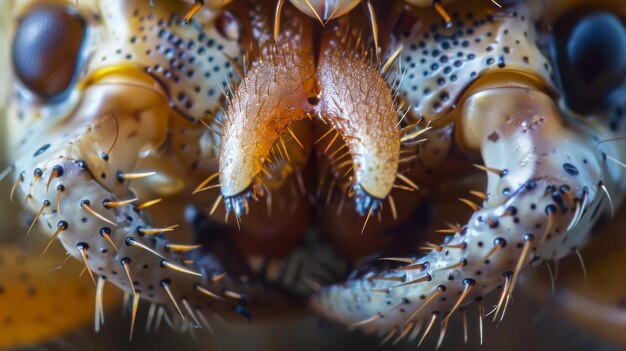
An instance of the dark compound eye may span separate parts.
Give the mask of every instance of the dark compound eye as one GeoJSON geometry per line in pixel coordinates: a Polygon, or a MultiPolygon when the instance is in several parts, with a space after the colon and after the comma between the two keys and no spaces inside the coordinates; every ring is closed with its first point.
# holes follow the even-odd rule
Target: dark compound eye
{"type": "Polygon", "coordinates": [[[553,49],[563,90],[569,106],[575,111],[581,113],[589,112],[602,108],[624,82],[626,78],[626,29],[623,21],[612,13],[604,11],[587,11],[570,12],[558,20],[554,27],[553,49]]]}
{"type": "Polygon", "coordinates": [[[80,53],[84,42],[86,29],[85,22],[75,10],[69,7],[57,4],[41,4],[30,8],[26,14],[20,18],[12,45],[12,60],[15,73],[21,82],[34,94],[44,99],[51,100],[62,98],[71,86],[79,69],[80,53]]]}

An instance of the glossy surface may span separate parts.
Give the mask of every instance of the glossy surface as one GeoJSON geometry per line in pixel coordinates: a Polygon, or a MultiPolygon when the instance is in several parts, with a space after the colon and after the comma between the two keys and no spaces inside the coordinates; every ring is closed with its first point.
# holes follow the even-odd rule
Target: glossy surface
{"type": "MultiPolygon", "coordinates": [[[[216,11],[198,2],[165,2],[161,4],[138,1],[84,1],[75,6],[89,27],[84,49],[89,58],[68,99],[53,102],[32,97],[13,72],[8,119],[12,187],[10,197],[23,205],[34,228],[40,227],[48,244],[64,248],[100,286],[105,280],[126,293],[132,334],[141,315],[192,333],[226,321],[257,323],[316,312],[351,328],[378,334],[384,342],[394,343],[406,339],[421,343],[440,325],[439,343],[443,343],[448,323],[461,317],[502,319],[520,286],[534,287],[521,277],[527,266],[572,255],[588,240],[597,221],[620,205],[626,191],[625,150],[618,141],[624,132],[622,95],[615,94],[584,115],[570,105],[557,77],[564,72],[547,43],[557,39],[544,21],[557,21],[578,7],[574,2],[547,7],[540,2],[445,2],[417,9],[403,2],[364,4],[370,17],[363,17],[356,9],[322,25],[288,3],[281,7],[265,1],[232,3],[216,11]],[[449,204],[458,200],[467,207],[463,211],[449,204]]],[[[587,43],[585,28],[562,32],[575,43],[587,43]]],[[[568,60],[578,65],[587,58],[584,47],[573,48],[568,60]]],[[[607,44],[596,42],[609,62],[618,62],[607,44]]],[[[605,7],[617,21],[624,16],[619,8],[605,7]]],[[[15,14],[27,13],[29,6],[17,6],[15,14]]]]}
{"type": "Polygon", "coordinates": [[[45,99],[52,100],[59,99],[71,86],[78,74],[83,56],[82,50],[86,34],[86,23],[76,11],[67,5],[52,4],[38,4],[29,9],[19,20],[13,41],[12,50],[12,60],[16,75],[32,94],[45,99]]]}
{"type": "Polygon", "coordinates": [[[620,18],[609,12],[583,8],[568,14],[555,23],[553,45],[554,45],[559,75],[566,98],[571,107],[579,113],[583,113],[601,108],[623,87],[626,76],[626,27],[620,18]]]}

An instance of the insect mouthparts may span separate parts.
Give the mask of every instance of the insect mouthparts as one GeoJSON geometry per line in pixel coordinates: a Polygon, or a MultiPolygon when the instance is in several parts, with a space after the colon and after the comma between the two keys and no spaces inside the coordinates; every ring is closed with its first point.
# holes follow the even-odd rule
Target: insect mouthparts
{"type": "Polygon", "coordinates": [[[243,191],[235,195],[229,196],[224,196],[224,201],[227,213],[234,212],[237,217],[242,217],[249,212],[249,208],[248,201],[252,198],[256,198],[256,196],[253,197],[252,184],[243,191]]]}
{"type": "Polygon", "coordinates": [[[364,216],[368,214],[375,214],[382,209],[382,204],[384,200],[373,196],[366,191],[360,184],[356,183],[353,188],[354,190],[354,198],[356,209],[360,216],[364,216]]]}

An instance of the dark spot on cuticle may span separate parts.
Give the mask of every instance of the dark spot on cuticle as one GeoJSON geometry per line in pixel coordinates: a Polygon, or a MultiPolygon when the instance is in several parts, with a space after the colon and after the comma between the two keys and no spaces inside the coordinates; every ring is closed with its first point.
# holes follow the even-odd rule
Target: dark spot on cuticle
{"type": "Polygon", "coordinates": [[[35,157],[39,156],[45,152],[51,145],[52,144],[46,144],[42,146],[34,153],[33,157],[35,157]]]}
{"type": "Polygon", "coordinates": [[[494,131],[488,136],[488,140],[494,142],[494,143],[498,141],[500,137],[498,133],[494,131]]]}
{"type": "Polygon", "coordinates": [[[569,163],[564,163],[563,165],[563,169],[570,175],[575,176],[579,174],[579,171],[573,164],[569,163]]]}

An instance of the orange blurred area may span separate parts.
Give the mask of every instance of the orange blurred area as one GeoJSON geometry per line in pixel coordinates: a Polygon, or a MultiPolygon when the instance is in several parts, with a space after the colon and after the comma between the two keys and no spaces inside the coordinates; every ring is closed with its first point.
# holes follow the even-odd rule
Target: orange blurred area
{"type": "MultiPolygon", "coordinates": [[[[79,277],[82,268],[80,263],[72,259],[65,261],[62,250],[53,250],[40,258],[42,247],[28,243],[14,245],[5,245],[0,248],[0,349],[40,344],[71,333],[93,321],[95,304],[94,305],[95,286],[87,274],[79,277]]],[[[105,290],[103,304],[109,307],[115,306],[121,294],[111,287],[105,290]]]]}

